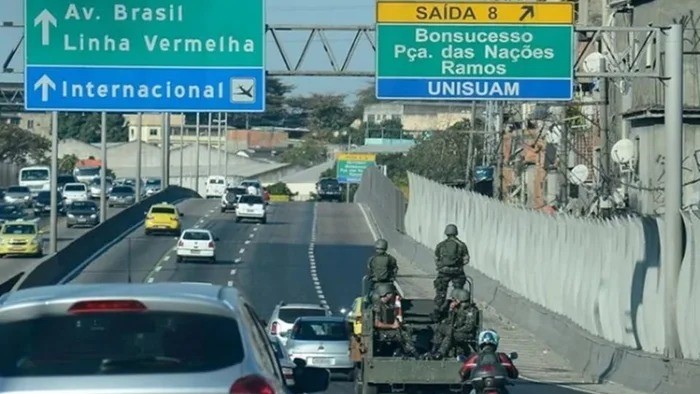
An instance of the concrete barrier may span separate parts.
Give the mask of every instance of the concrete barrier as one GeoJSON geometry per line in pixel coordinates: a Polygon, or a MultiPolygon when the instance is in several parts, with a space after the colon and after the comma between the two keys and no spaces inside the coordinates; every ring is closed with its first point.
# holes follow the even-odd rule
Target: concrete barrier
{"type": "MultiPolygon", "coordinates": [[[[700,385],[700,362],[696,360],[680,359],[665,360],[661,355],[648,353],[600,338],[584,330],[570,319],[529,300],[507,288],[500,282],[467,265],[465,270],[475,281],[475,297],[490,304],[497,311],[533,334],[565,358],[591,382],[612,381],[643,392],[670,394],[696,394],[700,385]]],[[[354,201],[363,204],[369,209],[382,234],[389,242],[391,247],[404,258],[413,261],[415,265],[427,273],[435,274],[433,250],[405,234],[403,217],[398,213],[403,209],[404,214],[407,202],[398,189],[375,168],[366,170],[354,201]]],[[[432,219],[430,210],[423,206],[423,221],[427,223],[432,219]]],[[[470,244],[478,241],[478,234],[468,234],[470,244]]],[[[572,278],[570,285],[574,286],[577,279],[572,278]]],[[[448,209],[455,209],[455,206],[444,206],[448,209]]],[[[684,304],[683,309],[692,307],[684,304]]],[[[687,328],[687,323],[682,323],[683,327],[687,328]]],[[[529,231],[537,230],[533,226],[529,231]]],[[[447,223],[441,223],[441,228],[447,223]]],[[[686,265],[684,269],[691,269],[686,265]]]]}
{"type": "Polygon", "coordinates": [[[101,250],[107,245],[126,236],[133,228],[144,220],[144,213],[152,205],[163,202],[174,203],[190,198],[200,198],[193,190],[172,186],[122,211],[76,239],[55,254],[42,261],[35,269],[30,272],[16,285],[14,289],[21,289],[58,284],[71,274],[78,275],[80,267],[84,268],[92,259],[96,258],[101,250]]]}

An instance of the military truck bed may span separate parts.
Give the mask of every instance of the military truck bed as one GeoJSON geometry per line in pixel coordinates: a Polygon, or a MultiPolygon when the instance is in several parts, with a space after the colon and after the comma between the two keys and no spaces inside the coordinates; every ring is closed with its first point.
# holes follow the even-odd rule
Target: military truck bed
{"type": "Polygon", "coordinates": [[[461,381],[458,373],[462,363],[454,359],[436,360],[405,360],[400,358],[388,357],[376,357],[365,360],[366,368],[364,378],[368,383],[377,384],[431,385],[434,384],[446,385],[451,384],[460,385],[461,381]]]}

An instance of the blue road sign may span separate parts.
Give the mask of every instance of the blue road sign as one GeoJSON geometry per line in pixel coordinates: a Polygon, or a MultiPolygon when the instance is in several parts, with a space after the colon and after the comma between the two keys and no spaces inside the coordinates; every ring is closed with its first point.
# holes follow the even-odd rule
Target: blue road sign
{"type": "Polygon", "coordinates": [[[230,112],[234,111],[257,112],[264,110],[265,72],[260,68],[210,69],[91,67],[28,66],[25,73],[26,83],[25,97],[27,110],[62,111],[68,110],[134,112],[153,112],[164,111],[187,112],[230,112]]]}

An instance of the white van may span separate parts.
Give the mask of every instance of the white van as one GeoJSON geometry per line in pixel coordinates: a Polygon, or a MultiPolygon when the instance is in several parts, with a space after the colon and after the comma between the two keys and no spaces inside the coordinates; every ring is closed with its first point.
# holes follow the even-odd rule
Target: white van
{"type": "Polygon", "coordinates": [[[206,198],[221,198],[226,192],[226,180],[224,176],[208,176],[206,183],[206,198]]]}

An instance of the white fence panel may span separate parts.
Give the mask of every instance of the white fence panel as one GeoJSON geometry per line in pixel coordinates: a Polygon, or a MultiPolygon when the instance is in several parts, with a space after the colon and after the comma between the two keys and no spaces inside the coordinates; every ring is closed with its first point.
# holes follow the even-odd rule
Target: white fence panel
{"type": "Polygon", "coordinates": [[[688,230],[686,238],[687,240],[684,258],[679,277],[677,311],[680,341],[685,358],[700,359],[700,243],[700,219],[696,213],[684,213],[684,221],[688,230]]]}
{"type": "MultiPolygon", "coordinates": [[[[649,245],[645,245],[645,230],[641,219],[619,219],[608,221],[581,219],[563,215],[553,216],[508,205],[471,192],[451,188],[409,173],[410,197],[405,222],[407,234],[431,249],[444,238],[443,233],[446,224],[453,223],[458,226],[461,236],[468,244],[472,258],[471,265],[511,290],[552,311],[567,317],[587,331],[616,343],[632,347],[642,346],[645,350],[656,352],[663,347],[662,306],[660,302],[663,289],[658,274],[658,260],[649,268],[649,245]],[[647,275],[644,281],[634,274],[640,270],[647,275]],[[637,324],[631,324],[634,316],[637,324]],[[636,307],[636,315],[631,312],[636,307]]],[[[658,254],[658,248],[652,245],[651,252],[658,254]]]]}

